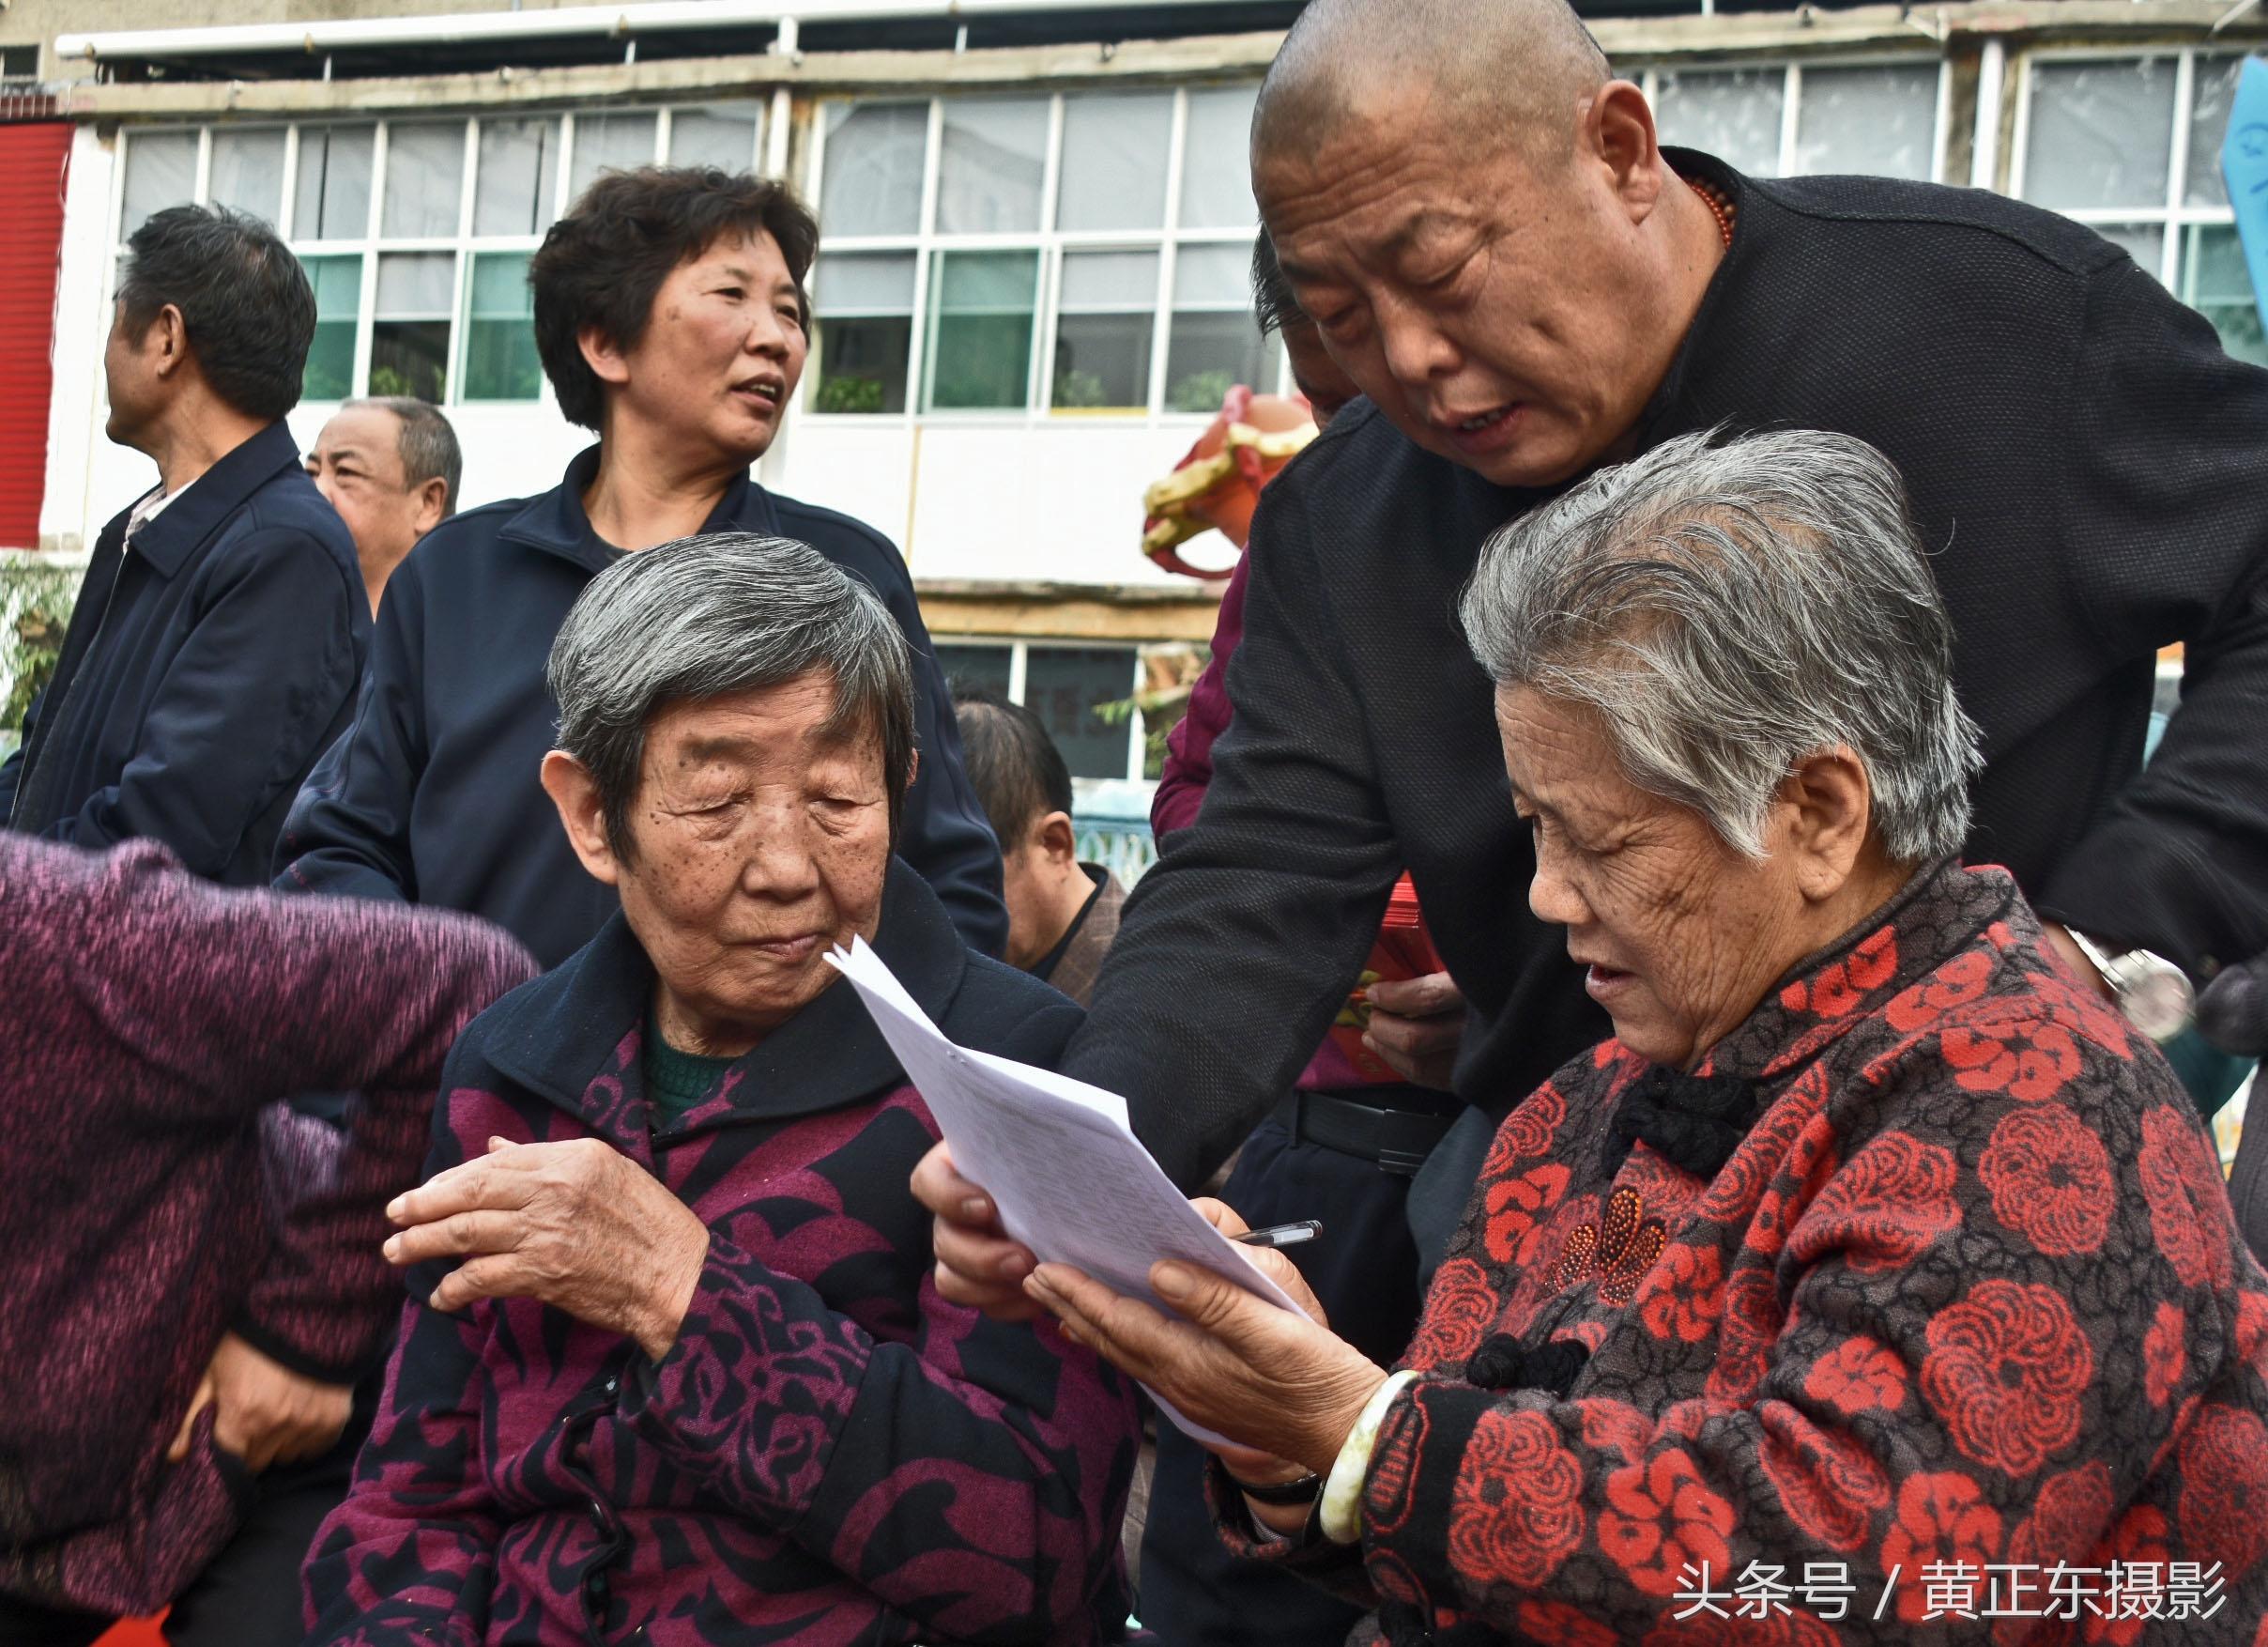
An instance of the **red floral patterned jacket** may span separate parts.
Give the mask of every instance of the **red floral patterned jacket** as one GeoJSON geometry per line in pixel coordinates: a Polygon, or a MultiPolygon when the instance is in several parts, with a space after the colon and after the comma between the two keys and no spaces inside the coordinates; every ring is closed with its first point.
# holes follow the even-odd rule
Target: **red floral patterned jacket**
{"type": "Polygon", "coordinates": [[[2047,962],[2037,921],[2004,871],[1944,866],[1918,877],[1871,927],[1808,961],[1689,1077],[1652,1068],[1613,1040],[1564,1069],[1506,1118],[1404,1362],[1421,1374],[1388,1408],[1365,1485],[1361,1552],[1253,1546],[1225,1516],[1231,1543],[1367,1594],[1381,1611],[1356,1640],[1551,1643],[1551,1647],[1863,1641],[2268,1643],[2268,1281],[2243,1246],[2196,1110],[2160,1056],[2047,962]]]}

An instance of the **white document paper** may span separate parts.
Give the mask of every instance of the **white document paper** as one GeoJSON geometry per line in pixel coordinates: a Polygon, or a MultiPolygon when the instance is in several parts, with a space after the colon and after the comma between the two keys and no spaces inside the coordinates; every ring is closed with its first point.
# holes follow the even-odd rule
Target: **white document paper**
{"type": "MultiPolygon", "coordinates": [[[[1305,1313],[1241,1248],[1216,1230],[1177,1190],[1129,1130],[1124,1100],[1102,1089],[993,1054],[958,1048],[939,1030],[868,944],[860,938],[847,954],[838,948],[828,957],[856,991],[938,1122],[961,1176],[984,1187],[998,1207],[1004,1230],[1045,1262],[1067,1263],[1123,1293],[1172,1313],[1147,1284],[1151,1265],[1169,1256],[1229,1280],[1280,1307],[1305,1313]]],[[[1201,1441],[1219,1439],[1158,1400],[1160,1409],[1201,1441]]]]}

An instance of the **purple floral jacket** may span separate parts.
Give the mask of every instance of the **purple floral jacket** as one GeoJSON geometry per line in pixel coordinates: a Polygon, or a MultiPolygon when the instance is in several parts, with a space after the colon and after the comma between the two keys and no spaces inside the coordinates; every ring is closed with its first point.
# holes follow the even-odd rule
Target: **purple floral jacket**
{"type": "Polygon", "coordinates": [[[445,1052],[475,1012],[534,971],[527,955],[502,932],[457,915],[214,888],[153,842],[131,843],[101,855],[0,831],[0,1063],[7,1125],[0,1128],[0,1364],[8,1369],[0,1413],[0,1592],[95,1612],[150,1612],[171,1600],[227,1541],[249,1501],[251,1478],[199,1423],[190,1457],[176,1467],[164,1454],[223,1330],[305,1375],[347,1382],[375,1352],[392,1314],[393,1281],[379,1254],[386,1200],[412,1183],[445,1052]],[[343,1147],[329,1150],[321,1178],[284,1182],[263,1141],[277,1100],[308,1089],[360,1089],[343,1147]]]}
{"type": "MultiPolygon", "coordinates": [[[[1093,1642],[1115,1638],[1127,1611],[1117,1539],[1139,1438],[1133,1386],[1049,1329],[993,1323],[942,1301],[933,1288],[928,1225],[907,1183],[938,1130],[850,988],[833,987],[728,1070],[711,1097],[655,1134],[639,1067],[651,966],[620,914],[587,948],[475,1023],[452,1057],[430,1168],[438,1171],[483,1149],[492,1134],[526,1142],[600,1136],[654,1173],[710,1225],[710,1254],[676,1345],[656,1363],[629,1341],[529,1300],[485,1302],[455,1317],[424,1306],[440,1269],[414,1272],[400,1343],[351,1497],[319,1532],[306,1576],[316,1643],[720,1643],[1093,1642]]],[[[1079,1008],[1035,980],[966,950],[929,889],[894,862],[877,948],[940,1025],[959,1043],[1049,1066],[1080,1020],[1079,1008]]]]}

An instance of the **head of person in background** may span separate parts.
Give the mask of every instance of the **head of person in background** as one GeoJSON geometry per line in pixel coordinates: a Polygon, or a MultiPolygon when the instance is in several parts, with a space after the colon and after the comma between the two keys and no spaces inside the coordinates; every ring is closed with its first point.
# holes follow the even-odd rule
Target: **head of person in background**
{"type": "Polygon", "coordinates": [[[1271,239],[1264,227],[1256,238],[1250,269],[1256,317],[1264,338],[1273,333],[1282,339],[1295,389],[1308,402],[1318,428],[1327,427],[1333,417],[1362,392],[1328,352],[1313,322],[1301,308],[1279,263],[1271,239]]]}
{"type": "Polygon", "coordinates": [[[709,168],[651,167],[603,175],[549,231],[529,269],[538,352],[565,418],[601,437],[600,467],[585,500],[593,529],[618,547],[643,547],[624,527],[635,514],[667,515],[638,500],[676,500],[684,533],[699,531],[709,504],[771,446],[805,370],[811,311],[805,285],[819,239],[817,222],[788,183],[709,168]]]}
{"type": "Polygon", "coordinates": [[[304,460],[307,471],[352,532],[374,614],[391,573],[427,532],[456,511],[463,458],[452,426],[436,406],[409,396],[387,396],[349,400],[328,421],[304,460]]]}
{"type": "Polygon", "coordinates": [[[302,370],[316,319],[314,294],[297,259],[264,223],[227,208],[184,205],[154,212],[130,238],[104,355],[108,439],[153,457],[169,497],[251,435],[284,417],[300,398],[302,370]]]}
{"type": "Polygon", "coordinates": [[[1034,712],[977,689],[956,693],[956,713],[966,769],[1001,847],[1010,931],[1004,959],[1085,1003],[1115,931],[1126,891],[1110,869],[1077,857],[1071,778],[1063,756],[1034,712]]]}

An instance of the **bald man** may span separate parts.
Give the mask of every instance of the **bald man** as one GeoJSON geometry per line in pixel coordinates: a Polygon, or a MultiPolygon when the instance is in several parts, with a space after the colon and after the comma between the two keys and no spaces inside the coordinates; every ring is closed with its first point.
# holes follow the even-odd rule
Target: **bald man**
{"type": "MultiPolygon", "coordinates": [[[[1245,637],[1227,682],[1234,709],[1202,813],[1135,891],[1066,1070],[1127,1093],[1134,1128],[1180,1182],[1197,1183],[1286,1088],[1353,979],[1398,871],[1408,868],[1468,1012],[1454,1085],[1475,1111],[1411,1190],[1411,1218],[1455,1219],[1492,1122],[1606,1029],[1557,931],[1526,909],[1534,852],[1508,795],[1488,684],[1453,623],[1457,597],[1488,531],[1584,472],[1695,429],[1816,426],[1867,439],[1900,465],[1956,630],[1956,685],[1985,735],[1968,857],[2008,866],[2041,914],[2113,954],[2152,951],[2197,976],[2268,947],[2268,374],[2229,360],[2208,325],[2093,230],[1991,193],[1872,178],[1750,179],[1706,154],[1660,146],[1650,108],[1557,0],[1313,0],[1268,71],[1251,132],[1254,190],[1283,271],[1334,359],[1363,394],[1271,486],[1252,535],[1245,637]],[[2191,660],[2182,706],[2146,770],[2142,752],[2158,647],[2179,639],[2191,660]]],[[[941,1284],[951,1297],[1004,1307],[1025,1256],[977,1224],[940,1224],[941,1284]]],[[[922,1193],[942,1210],[959,1199],[926,1171],[922,1193]]],[[[1233,1639],[1270,1641],[1265,1618],[1249,1618],[1233,1639]]]]}

